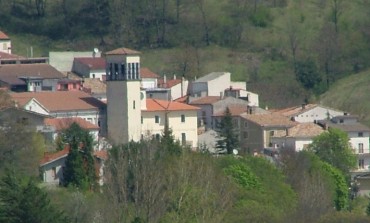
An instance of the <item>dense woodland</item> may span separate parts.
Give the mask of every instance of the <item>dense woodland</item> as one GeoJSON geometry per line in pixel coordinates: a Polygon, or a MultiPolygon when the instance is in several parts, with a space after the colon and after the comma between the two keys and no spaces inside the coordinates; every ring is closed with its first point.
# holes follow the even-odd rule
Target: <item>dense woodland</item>
{"type": "MultiPolygon", "coordinates": [[[[338,82],[367,70],[370,65],[370,0],[179,0],[0,0],[0,26],[12,39],[14,53],[28,56],[25,46],[33,45],[36,56],[47,56],[48,50],[91,50],[92,46],[105,50],[123,46],[143,51],[143,63],[160,74],[177,74],[192,78],[214,71],[230,71],[234,80],[247,81],[248,89],[260,94],[261,105],[283,106],[318,100],[321,94],[330,90],[338,82]]],[[[106,164],[106,185],[90,187],[85,183],[89,181],[87,170],[72,168],[70,176],[81,176],[60,187],[51,189],[40,183],[37,161],[50,145],[45,145],[41,135],[29,130],[21,123],[8,123],[8,128],[0,128],[0,222],[20,222],[26,218],[31,222],[94,222],[326,222],[369,222],[370,207],[368,198],[356,197],[356,191],[350,184],[347,171],[353,164],[353,160],[338,156],[328,160],[328,155],[319,150],[328,142],[345,136],[339,132],[331,132],[316,139],[310,152],[281,154],[281,162],[273,163],[260,157],[226,155],[215,157],[207,153],[194,153],[174,142],[171,132],[164,132],[160,142],[150,140],[116,147],[111,150],[110,159],[106,164]]],[[[349,150],[345,146],[332,143],[330,152],[337,154],[349,150]]],[[[0,94],[0,107],[11,104],[5,94],[0,94]]],[[[77,156],[69,161],[89,158],[77,156]]],[[[78,142],[69,142],[72,146],[78,142]]]]}
{"type": "Polygon", "coordinates": [[[152,0],[59,0],[55,1],[37,0],[1,0],[0,5],[0,27],[11,35],[19,45],[14,47],[15,53],[26,54],[26,44],[34,46],[36,52],[47,57],[48,50],[90,50],[95,47],[105,50],[123,46],[143,51],[144,64],[160,74],[175,74],[191,78],[198,77],[212,71],[230,71],[233,79],[248,82],[248,89],[259,93],[261,97],[261,104],[271,107],[278,107],[317,100],[318,96],[329,89],[336,81],[344,77],[366,70],[370,64],[370,2],[363,0],[346,1],[342,0],[152,0]]]}

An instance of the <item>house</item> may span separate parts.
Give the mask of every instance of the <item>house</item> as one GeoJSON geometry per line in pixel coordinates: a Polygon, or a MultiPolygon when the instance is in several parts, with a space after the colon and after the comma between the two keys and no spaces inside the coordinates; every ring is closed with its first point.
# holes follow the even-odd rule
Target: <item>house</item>
{"type": "Polygon", "coordinates": [[[218,96],[223,97],[224,95],[243,99],[248,101],[250,106],[259,106],[259,102],[258,95],[254,93],[250,92],[246,90],[246,82],[231,82],[231,74],[228,72],[213,72],[202,77],[191,82],[189,88],[190,101],[192,100],[191,98],[203,97],[208,96],[218,96]]]}
{"type": "Polygon", "coordinates": [[[89,78],[96,78],[102,81],[105,81],[106,69],[105,59],[100,57],[75,57],[73,61],[72,70],[75,73],[82,77],[89,78]]]}
{"type": "Polygon", "coordinates": [[[173,79],[167,79],[167,78],[166,74],[163,78],[158,80],[158,88],[164,89],[168,89],[170,96],[169,100],[175,100],[184,96],[188,94],[188,89],[189,81],[182,77],[179,80],[174,74],[173,79]]]}
{"type": "Polygon", "coordinates": [[[100,127],[100,134],[104,136],[106,133],[106,104],[86,93],[81,91],[56,91],[54,92],[47,91],[43,92],[34,92],[12,93],[10,95],[18,107],[41,114],[49,115],[55,118],[66,118],[79,117],[91,123],[100,127]]]}
{"type": "Polygon", "coordinates": [[[64,78],[64,75],[48,64],[7,64],[0,66],[0,87],[5,87],[12,91],[17,92],[22,92],[45,91],[56,91],[57,87],[58,81],[64,78]]]}
{"type": "Polygon", "coordinates": [[[142,120],[141,127],[142,137],[145,137],[147,135],[153,136],[159,138],[162,134],[166,124],[171,129],[173,134],[176,139],[180,141],[184,145],[188,145],[195,149],[198,145],[197,120],[197,111],[199,108],[185,104],[177,102],[153,99],[146,99],[146,108],[141,111],[142,116],[142,120]]]}
{"type": "Polygon", "coordinates": [[[188,144],[193,147],[197,147],[197,107],[176,102],[146,98],[145,89],[141,90],[140,52],[125,48],[120,48],[107,52],[105,55],[107,66],[107,104],[108,134],[109,138],[116,144],[123,144],[132,141],[139,141],[144,137],[150,135],[158,138],[167,125],[171,128],[175,137],[183,143],[188,144]]]}
{"type": "MultiPolygon", "coordinates": [[[[65,167],[66,165],[65,163],[70,150],[71,149],[67,147],[62,150],[54,153],[45,153],[43,158],[40,161],[40,173],[44,182],[50,185],[63,185],[65,167]]],[[[103,150],[94,152],[95,164],[95,169],[98,177],[98,181],[99,185],[103,185],[104,181],[103,171],[104,167],[104,162],[108,159],[108,155],[106,150],[103,150]]]]}
{"type": "Polygon", "coordinates": [[[12,49],[11,45],[11,41],[8,35],[7,36],[4,32],[0,31],[0,52],[2,52],[6,53],[11,54],[11,49],[12,49]]]}
{"type": "Polygon", "coordinates": [[[98,139],[99,131],[99,126],[93,124],[79,117],[75,117],[71,118],[46,118],[44,121],[44,128],[47,129],[52,129],[52,139],[55,141],[57,139],[58,133],[59,135],[62,131],[67,129],[74,123],[78,124],[81,128],[87,130],[93,138],[94,142],[98,142],[99,138],[98,139]]]}
{"type": "Polygon", "coordinates": [[[101,52],[97,49],[95,48],[94,50],[90,51],[71,51],[53,52],[49,52],[49,62],[51,66],[55,67],[58,71],[63,72],[68,72],[72,71],[74,58],[80,58],[78,57],[87,58],[100,58],[101,56],[101,52]]]}
{"type": "Polygon", "coordinates": [[[262,113],[256,114],[244,113],[240,115],[240,143],[242,151],[248,153],[262,152],[264,148],[273,147],[272,138],[276,135],[280,135],[286,133],[288,129],[296,125],[297,123],[282,115],[274,113],[262,113]]]}
{"type": "Polygon", "coordinates": [[[25,127],[35,131],[44,126],[44,121],[46,118],[50,118],[50,116],[45,114],[42,114],[17,107],[10,107],[0,110],[0,126],[3,126],[8,125],[12,123],[17,123],[21,124],[25,127]]]}
{"type": "Polygon", "coordinates": [[[78,91],[82,89],[82,82],[80,80],[76,80],[65,78],[60,80],[57,83],[57,90],[60,91],[78,91]]]}
{"type": "Polygon", "coordinates": [[[308,145],[312,143],[314,137],[318,136],[325,131],[322,127],[316,124],[312,123],[298,123],[298,124],[290,128],[285,132],[280,132],[271,137],[271,143],[274,148],[284,149],[288,149],[299,152],[300,151],[306,149],[308,145]]]}
{"type": "Polygon", "coordinates": [[[159,75],[155,73],[149,69],[144,67],[142,67],[141,69],[140,67],[141,81],[141,88],[146,89],[152,89],[157,88],[158,84],[159,75]]]}
{"type": "Polygon", "coordinates": [[[366,172],[370,172],[370,157],[369,144],[370,128],[364,125],[358,121],[358,117],[354,115],[345,115],[341,116],[337,116],[329,120],[322,120],[318,123],[325,128],[336,128],[341,130],[347,133],[349,138],[349,142],[351,146],[354,151],[358,156],[358,169],[354,170],[354,174],[366,172]]]}
{"type": "Polygon", "coordinates": [[[295,121],[302,123],[311,122],[315,122],[319,120],[330,119],[336,116],[344,115],[346,113],[345,112],[326,107],[322,105],[316,104],[303,104],[300,106],[296,106],[278,110],[276,112],[289,118],[295,121]]]}

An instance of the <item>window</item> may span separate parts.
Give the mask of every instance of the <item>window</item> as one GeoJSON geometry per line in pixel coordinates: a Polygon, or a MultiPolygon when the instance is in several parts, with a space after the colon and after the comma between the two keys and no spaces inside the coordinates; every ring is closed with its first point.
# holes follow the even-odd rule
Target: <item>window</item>
{"type": "Polygon", "coordinates": [[[56,167],[52,167],[51,173],[51,177],[54,179],[58,178],[57,177],[56,171],[56,167]]]}
{"type": "Polygon", "coordinates": [[[92,76],[95,80],[96,75],[95,77],[95,74],[92,74],[92,76]]]}
{"type": "Polygon", "coordinates": [[[359,132],[358,135],[358,137],[363,137],[363,132],[359,132]]]}
{"type": "Polygon", "coordinates": [[[73,89],[76,89],[77,87],[76,83],[73,83],[73,89]]]}
{"type": "Polygon", "coordinates": [[[202,117],[206,117],[206,111],[202,111],[202,117]]]}
{"type": "Polygon", "coordinates": [[[274,136],[274,131],[270,131],[270,136],[274,136]]]}
{"type": "Polygon", "coordinates": [[[159,141],[160,139],[160,134],[156,133],[158,134],[155,134],[155,139],[159,141]]]}
{"type": "Polygon", "coordinates": [[[182,133],[181,135],[181,139],[182,145],[185,145],[186,143],[186,133],[182,133]]]}
{"type": "Polygon", "coordinates": [[[359,164],[358,168],[360,169],[364,169],[364,165],[365,167],[364,163],[364,159],[359,159],[359,164]]]}
{"type": "Polygon", "coordinates": [[[358,146],[358,153],[360,154],[364,153],[363,147],[363,143],[359,143],[358,146]]]}
{"type": "Polygon", "coordinates": [[[248,137],[248,132],[246,130],[243,134],[244,138],[247,139],[248,137]]]}
{"type": "Polygon", "coordinates": [[[136,103],[134,99],[133,104],[133,109],[136,109],[136,103]]]}
{"type": "Polygon", "coordinates": [[[244,123],[244,127],[248,127],[248,122],[246,120],[244,123]]]}
{"type": "Polygon", "coordinates": [[[159,123],[160,121],[160,117],[156,115],[155,118],[155,123],[159,123]]]}
{"type": "Polygon", "coordinates": [[[143,116],[141,116],[141,124],[143,124],[143,116]]]}
{"type": "Polygon", "coordinates": [[[181,117],[181,122],[185,122],[185,115],[182,114],[181,117]]]}
{"type": "Polygon", "coordinates": [[[342,119],[340,119],[339,122],[342,123],[345,121],[342,119]]]}

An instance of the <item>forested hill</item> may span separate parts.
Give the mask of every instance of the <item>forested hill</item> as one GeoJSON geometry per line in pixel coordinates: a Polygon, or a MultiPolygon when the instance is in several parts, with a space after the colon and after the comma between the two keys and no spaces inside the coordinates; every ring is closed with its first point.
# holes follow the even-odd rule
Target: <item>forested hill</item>
{"type": "Polygon", "coordinates": [[[122,0],[60,0],[56,1],[36,0],[0,0],[0,28],[9,34],[13,41],[13,52],[23,55],[27,55],[27,49],[32,45],[36,54],[45,55],[51,50],[90,50],[95,46],[103,50],[124,46],[143,51],[143,63],[160,74],[171,74],[184,75],[189,78],[198,77],[212,71],[230,71],[235,80],[247,81],[249,89],[259,93],[262,103],[271,107],[284,106],[301,103],[305,100],[313,101],[319,95],[327,91],[338,79],[366,70],[370,65],[370,1],[356,0],[347,1],[343,0],[122,0]]]}

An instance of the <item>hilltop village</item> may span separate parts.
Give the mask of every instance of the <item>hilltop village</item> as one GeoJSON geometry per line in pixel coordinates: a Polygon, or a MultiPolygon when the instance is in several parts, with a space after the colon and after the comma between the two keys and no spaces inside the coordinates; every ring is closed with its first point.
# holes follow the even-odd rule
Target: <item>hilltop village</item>
{"type": "MultiPolygon", "coordinates": [[[[280,150],[302,151],[306,149],[315,137],[331,128],[340,129],[348,134],[350,145],[357,156],[358,166],[351,171],[352,179],[361,184],[359,194],[368,194],[370,190],[368,178],[370,174],[369,128],[359,122],[356,115],[318,104],[301,104],[294,107],[279,109],[260,107],[258,94],[249,91],[246,82],[233,82],[231,73],[224,71],[215,71],[193,80],[188,80],[181,76],[156,74],[148,68],[142,66],[140,58],[141,53],[132,49],[120,48],[105,52],[95,49],[90,52],[50,52],[48,57],[39,58],[19,56],[11,53],[11,38],[0,31],[0,88],[9,94],[13,102],[13,106],[0,108],[0,124],[5,123],[9,120],[17,120],[41,133],[51,142],[55,141],[59,133],[74,123],[89,131],[95,141],[94,153],[100,169],[100,184],[103,184],[104,163],[109,157],[107,151],[113,146],[149,138],[159,139],[166,127],[170,128],[176,140],[195,151],[206,148],[209,153],[217,154],[218,126],[228,109],[231,115],[233,125],[236,130],[240,145],[235,153],[262,156],[273,161],[279,158],[280,150]]],[[[58,185],[63,181],[65,161],[70,149],[66,148],[60,151],[48,151],[40,162],[40,172],[45,183],[58,185]]]]}

